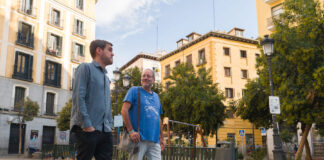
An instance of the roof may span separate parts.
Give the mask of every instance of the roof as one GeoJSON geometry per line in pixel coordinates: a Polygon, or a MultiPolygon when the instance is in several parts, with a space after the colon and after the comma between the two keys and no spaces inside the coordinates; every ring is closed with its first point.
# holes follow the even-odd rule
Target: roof
{"type": "Polygon", "coordinates": [[[201,34],[194,32],[193,32],[189,34],[185,37],[190,37],[190,36],[195,34],[201,36],[201,34]]]}
{"type": "Polygon", "coordinates": [[[186,49],[187,48],[210,37],[220,38],[237,41],[247,43],[254,44],[258,44],[258,41],[246,38],[235,36],[227,34],[211,31],[194,40],[186,44],[171,52],[159,58],[159,61],[163,60],[186,49]]]}
{"type": "Polygon", "coordinates": [[[128,67],[136,61],[141,58],[149,59],[158,61],[158,57],[157,57],[153,55],[149,55],[144,53],[141,53],[137,55],[133,58],[120,68],[120,71],[122,71],[128,67]]]}

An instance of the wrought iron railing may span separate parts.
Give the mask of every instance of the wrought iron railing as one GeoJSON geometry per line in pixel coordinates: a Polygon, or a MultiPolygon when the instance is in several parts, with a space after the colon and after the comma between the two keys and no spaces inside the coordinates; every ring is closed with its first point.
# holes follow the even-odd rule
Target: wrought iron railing
{"type": "Polygon", "coordinates": [[[34,34],[30,33],[28,36],[23,34],[22,32],[17,32],[17,37],[16,44],[19,44],[30,48],[34,48],[34,34]]]}

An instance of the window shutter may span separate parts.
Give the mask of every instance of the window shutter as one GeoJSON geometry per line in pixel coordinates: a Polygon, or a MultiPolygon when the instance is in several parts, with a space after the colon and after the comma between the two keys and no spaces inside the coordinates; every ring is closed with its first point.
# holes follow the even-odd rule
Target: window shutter
{"type": "Polygon", "coordinates": [[[86,46],[82,45],[82,56],[85,57],[85,47],[86,46]]]}
{"type": "Polygon", "coordinates": [[[22,32],[22,22],[19,22],[18,27],[18,32],[22,32]]]}
{"type": "Polygon", "coordinates": [[[80,0],[80,8],[83,9],[83,0],[80,0]]]}
{"type": "Polygon", "coordinates": [[[47,80],[48,76],[48,62],[47,60],[46,60],[45,64],[46,62],[45,69],[45,73],[44,82],[47,83],[48,83],[48,78],[47,80]]]}
{"type": "Polygon", "coordinates": [[[75,17],[74,24],[74,33],[77,33],[77,19],[75,17]]]}
{"type": "Polygon", "coordinates": [[[29,63],[28,70],[28,79],[31,80],[32,80],[32,75],[33,61],[33,56],[29,56],[29,58],[28,65],[29,63]]]}
{"type": "Polygon", "coordinates": [[[17,69],[18,63],[17,65],[18,61],[18,56],[19,52],[17,51],[16,50],[15,58],[14,71],[14,73],[17,73],[17,69]]]}
{"type": "Polygon", "coordinates": [[[60,88],[61,84],[61,67],[62,65],[61,64],[57,64],[57,86],[59,86],[60,88]]]}

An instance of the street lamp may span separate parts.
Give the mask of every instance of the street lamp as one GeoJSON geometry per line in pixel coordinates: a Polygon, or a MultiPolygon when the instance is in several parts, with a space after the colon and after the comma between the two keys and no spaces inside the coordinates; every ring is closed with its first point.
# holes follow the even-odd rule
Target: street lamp
{"type": "MultiPolygon", "coordinates": [[[[271,64],[271,56],[274,52],[274,46],[273,48],[274,40],[268,37],[270,36],[266,35],[265,35],[263,41],[262,39],[261,44],[263,48],[264,53],[267,57],[268,64],[269,70],[270,88],[271,92],[271,96],[274,96],[274,91],[272,75],[271,64]]],[[[273,124],[273,132],[274,148],[273,152],[274,158],[276,160],[285,160],[286,158],[282,149],[282,143],[280,137],[279,138],[278,126],[276,118],[276,114],[272,114],[273,124]]]]}
{"type": "MultiPolygon", "coordinates": [[[[121,72],[116,68],[113,72],[113,77],[114,77],[113,79],[115,82],[114,95],[115,93],[115,105],[114,114],[116,118],[117,114],[117,107],[118,103],[117,102],[117,98],[119,93],[122,89],[123,88],[119,89],[118,86],[118,81],[120,78],[121,72]]],[[[129,76],[126,74],[125,74],[122,79],[122,83],[125,88],[129,86],[130,82],[130,76],[129,76]]],[[[119,137],[119,126],[118,129],[116,141],[118,145],[119,137]]],[[[114,121],[116,120],[114,117],[114,121]]]]}

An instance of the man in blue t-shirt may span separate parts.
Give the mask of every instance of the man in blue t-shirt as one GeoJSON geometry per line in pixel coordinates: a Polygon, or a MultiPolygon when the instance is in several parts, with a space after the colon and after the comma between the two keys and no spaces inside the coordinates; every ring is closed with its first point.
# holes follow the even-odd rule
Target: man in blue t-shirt
{"type": "Polygon", "coordinates": [[[142,86],[130,88],[124,100],[123,106],[121,112],[123,118],[128,132],[132,141],[138,143],[139,148],[138,152],[131,154],[130,155],[129,159],[135,160],[142,160],[144,155],[150,160],[157,160],[161,159],[161,152],[164,148],[164,144],[162,132],[162,122],[160,116],[162,113],[162,109],[159,97],[156,93],[151,90],[155,79],[153,71],[149,69],[145,69],[142,74],[141,81],[142,86]],[[140,105],[139,132],[138,129],[138,121],[138,92],[140,92],[140,105]]]}

